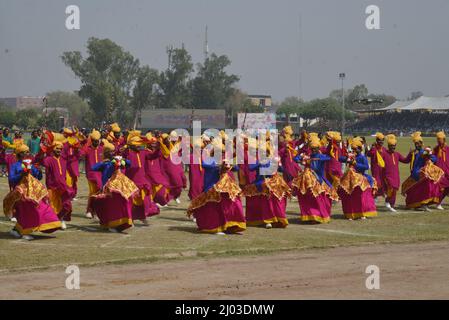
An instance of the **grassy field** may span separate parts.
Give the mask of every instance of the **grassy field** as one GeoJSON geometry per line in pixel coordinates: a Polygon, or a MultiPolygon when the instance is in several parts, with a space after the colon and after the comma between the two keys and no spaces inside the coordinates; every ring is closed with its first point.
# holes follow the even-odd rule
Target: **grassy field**
{"type": "MultiPolygon", "coordinates": [[[[427,213],[403,210],[403,197],[399,199],[399,212],[394,215],[384,210],[383,201],[379,202],[379,217],[364,221],[348,221],[343,218],[340,204],[333,208],[333,219],[329,225],[303,225],[298,222],[299,208],[297,201],[290,201],[287,210],[291,225],[286,230],[255,228],[250,228],[242,235],[233,235],[221,236],[200,234],[196,230],[196,225],[185,217],[188,202],[185,191],[180,205],[173,204],[168,209],[164,209],[159,216],[151,219],[149,227],[144,227],[137,222],[136,226],[123,234],[114,234],[102,231],[96,222],[84,218],[87,189],[86,179],[82,176],[79,187],[79,200],[74,202],[74,218],[66,231],[60,231],[52,235],[37,235],[34,241],[15,240],[7,233],[14,225],[3,217],[0,218],[0,272],[14,271],[18,272],[73,264],[84,265],[93,265],[111,263],[153,262],[159,260],[238,255],[270,254],[274,252],[315,248],[324,248],[336,246],[363,245],[378,243],[405,243],[436,240],[449,240],[449,210],[427,213]]],[[[411,147],[410,138],[399,139],[399,151],[405,154],[411,147]]],[[[0,178],[0,198],[4,197],[8,190],[6,178],[0,178]]],[[[401,175],[404,180],[408,174],[408,165],[401,165],[401,175]]],[[[426,145],[434,145],[434,139],[426,139],[426,145]]]]}

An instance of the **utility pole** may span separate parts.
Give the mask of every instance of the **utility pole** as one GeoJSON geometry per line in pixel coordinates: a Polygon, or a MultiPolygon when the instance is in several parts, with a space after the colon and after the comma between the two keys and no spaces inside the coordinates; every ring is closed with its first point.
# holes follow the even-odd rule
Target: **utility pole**
{"type": "Polygon", "coordinates": [[[341,73],[340,72],[339,77],[341,81],[342,100],[342,130],[341,128],[342,134],[342,141],[344,141],[345,127],[345,99],[344,86],[344,82],[346,75],[345,73],[341,73]]]}
{"type": "Polygon", "coordinates": [[[209,53],[208,36],[208,27],[206,24],[205,29],[205,34],[204,51],[204,60],[206,61],[208,59],[209,53]]]}
{"type": "Polygon", "coordinates": [[[302,34],[302,15],[300,12],[299,17],[299,47],[298,54],[299,74],[299,98],[302,99],[303,99],[302,77],[302,43],[303,39],[302,34]]]}
{"type": "Polygon", "coordinates": [[[171,66],[172,52],[174,49],[173,45],[169,45],[166,47],[166,51],[168,55],[168,69],[171,70],[171,66]]]}

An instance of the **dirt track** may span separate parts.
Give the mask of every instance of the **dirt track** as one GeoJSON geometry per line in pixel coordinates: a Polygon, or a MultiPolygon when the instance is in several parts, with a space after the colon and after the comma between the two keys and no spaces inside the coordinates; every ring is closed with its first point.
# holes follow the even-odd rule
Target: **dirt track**
{"type": "Polygon", "coordinates": [[[268,256],[220,258],[205,260],[194,260],[132,265],[115,265],[87,268],[81,268],[81,290],[69,290],[65,288],[65,269],[21,274],[0,274],[0,299],[197,299],[405,299],[449,299],[449,242],[432,242],[434,243],[398,245],[380,245],[294,252],[268,256]],[[365,281],[368,275],[364,271],[368,265],[377,265],[380,269],[380,290],[366,290],[365,281]]]}

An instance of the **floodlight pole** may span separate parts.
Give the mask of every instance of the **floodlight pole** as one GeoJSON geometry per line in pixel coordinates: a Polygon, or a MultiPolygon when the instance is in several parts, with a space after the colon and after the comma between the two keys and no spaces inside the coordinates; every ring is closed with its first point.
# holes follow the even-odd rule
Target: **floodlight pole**
{"type": "Polygon", "coordinates": [[[344,86],[344,82],[346,75],[345,73],[341,73],[340,72],[339,77],[341,81],[342,99],[342,124],[341,133],[343,141],[344,141],[345,127],[345,101],[344,86]]]}

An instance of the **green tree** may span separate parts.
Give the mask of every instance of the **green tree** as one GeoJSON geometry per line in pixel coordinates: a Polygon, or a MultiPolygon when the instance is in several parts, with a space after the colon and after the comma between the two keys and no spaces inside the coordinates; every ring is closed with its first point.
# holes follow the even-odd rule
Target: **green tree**
{"type": "Polygon", "coordinates": [[[67,66],[71,68],[75,75],[80,79],[82,84],[79,95],[88,102],[99,121],[106,121],[110,122],[116,119],[123,121],[129,121],[129,107],[130,93],[135,81],[137,73],[139,69],[139,60],[134,58],[131,54],[109,39],[99,39],[91,37],[87,43],[87,58],[84,58],[79,51],[64,52],[62,56],[62,60],[67,66]]]}
{"type": "Polygon", "coordinates": [[[366,107],[359,101],[368,97],[368,91],[367,87],[363,84],[360,85],[357,85],[352,89],[348,95],[346,105],[347,109],[352,110],[358,110],[363,109],[366,107]]]}
{"type": "Polygon", "coordinates": [[[298,114],[301,108],[304,104],[304,101],[300,98],[293,96],[284,99],[279,106],[275,112],[279,115],[285,115],[287,120],[287,123],[290,123],[290,116],[293,114],[298,114]]]}
{"type": "MultiPolygon", "coordinates": [[[[310,120],[317,119],[321,121],[321,122],[333,124],[338,123],[342,120],[343,110],[342,106],[339,101],[332,98],[326,98],[324,99],[315,99],[308,102],[302,107],[300,108],[299,112],[300,116],[306,120],[306,127],[310,122],[310,120]]],[[[350,121],[354,119],[354,113],[346,109],[345,110],[345,117],[346,121],[350,121]]]]}
{"type": "Polygon", "coordinates": [[[197,66],[198,72],[192,83],[192,93],[193,105],[197,108],[222,108],[235,89],[233,86],[239,81],[239,77],[233,74],[228,75],[225,70],[231,63],[230,59],[225,55],[218,56],[214,53],[205,60],[204,64],[198,64],[197,66]]]}
{"type": "Polygon", "coordinates": [[[4,105],[0,105],[0,126],[11,127],[15,124],[16,119],[15,118],[15,113],[8,108],[8,107],[4,105]]]}
{"type": "Polygon", "coordinates": [[[38,110],[31,108],[27,109],[21,110],[18,112],[16,112],[15,120],[15,124],[19,127],[26,130],[30,128],[33,128],[37,126],[38,122],[39,114],[38,110]]]}
{"type": "Polygon", "coordinates": [[[61,126],[61,122],[60,118],[63,116],[58,111],[54,110],[53,110],[45,117],[46,116],[42,116],[37,120],[37,125],[41,127],[45,127],[53,131],[58,131],[62,129],[61,126]]]}
{"type": "Polygon", "coordinates": [[[170,63],[168,69],[160,74],[160,81],[159,85],[160,89],[158,96],[158,104],[160,108],[185,108],[191,106],[191,85],[190,76],[193,71],[193,66],[191,57],[185,48],[176,48],[174,49],[168,49],[167,52],[169,56],[170,63]]]}
{"type": "Polygon", "coordinates": [[[145,67],[140,68],[137,75],[136,84],[133,89],[133,96],[131,102],[133,112],[134,124],[134,129],[137,125],[142,111],[152,105],[156,105],[156,95],[154,92],[154,86],[158,83],[159,79],[159,75],[157,70],[152,69],[147,66],[143,66],[145,67]]]}
{"type": "Polygon", "coordinates": [[[87,115],[89,115],[89,106],[78,94],[70,92],[59,91],[55,91],[47,94],[48,106],[49,109],[56,108],[64,108],[68,110],[69,114],[69,124],[79,127],[86,127],[90,121],[87,119],[87,115]]]}

